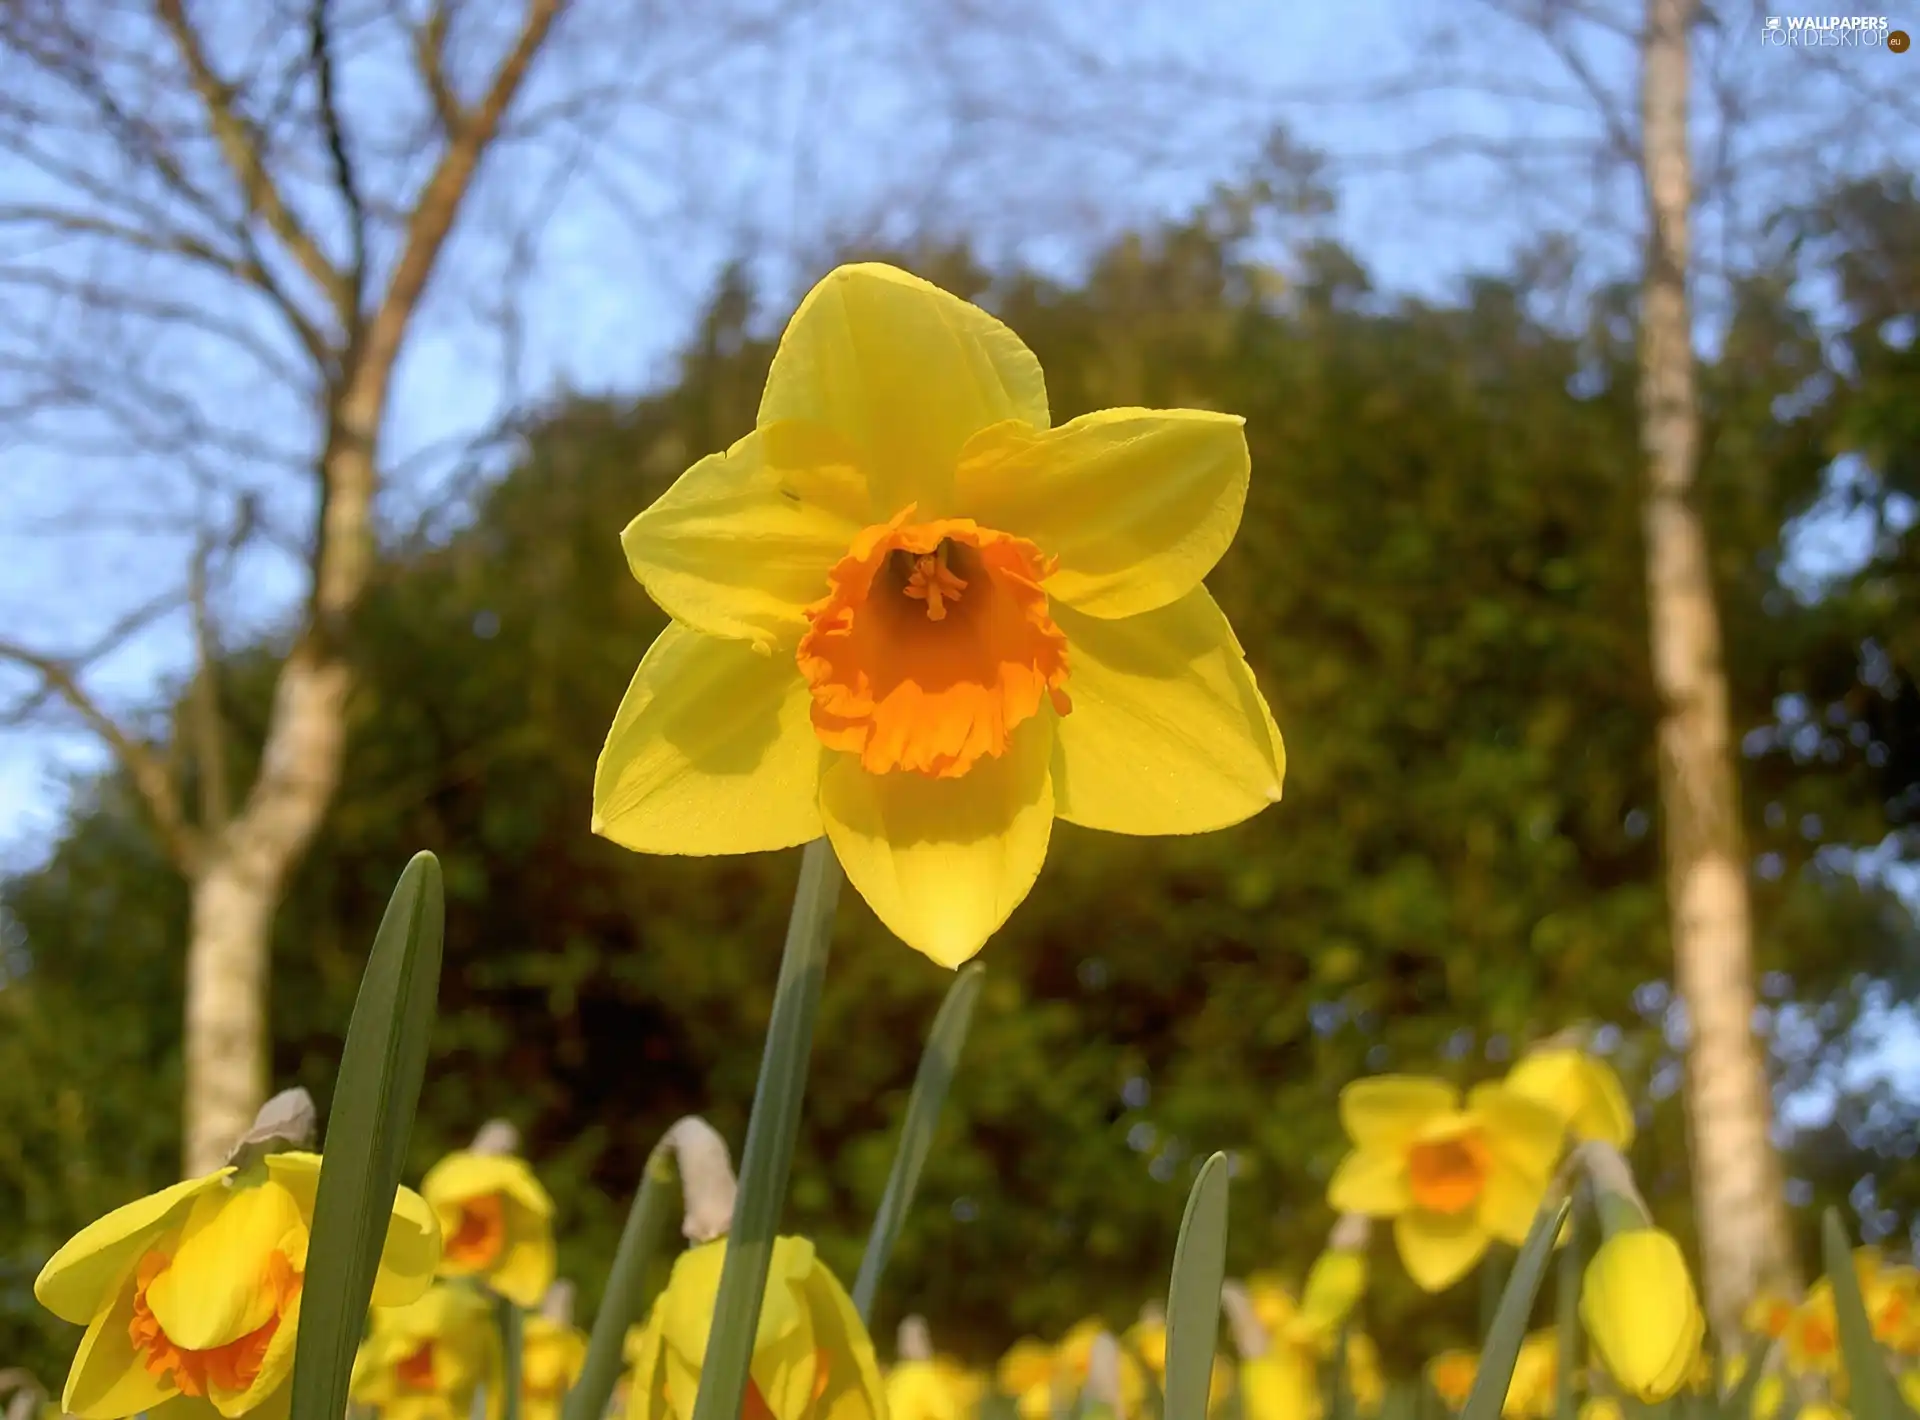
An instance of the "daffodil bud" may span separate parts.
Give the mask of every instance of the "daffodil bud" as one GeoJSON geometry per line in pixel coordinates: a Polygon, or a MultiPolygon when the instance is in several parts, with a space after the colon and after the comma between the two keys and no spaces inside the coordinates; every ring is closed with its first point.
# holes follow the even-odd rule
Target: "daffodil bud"
{"type": "Polygon", "coordinates": [[[683,1235],[690,1243],[703,1244],[724,1236],[730,1231],[737,1191],[737,1187],[726,1142],[712,1126],[698,1116],[686,1116],[674,1123],[663,1137],[663,1143],[674,1151],[684,1200],[683,1235]]]}
{"type": "Polygon", "coordinates": [[[1261,1321],[1248,1288],[1237,1281],[1229,1280],[1222,1285],[1221,1304],[1235,1346],[1243,1361],[1250,1362],[1267,1355],[1271,1345],[1271,1338],[1261,1321]]]}
{"type": "Polygon", "coordinates": [[[1616,1233],[1651,1227],[1651,1215],[1634,1181],[1630,1167],[1618,1149],[1603,1141],[1591,1140],[1579,1145],[1573,1159],[1590,1184],[1603,1233],[1609,1237],[1616,1233]]]}
{"type": "Polygon", "coordinates": [[[274,1095],[261,1106],[250,1129],[229,1150],[226,1163],[243,1171],[263,1159],[268,1154],[308,1149],[314,1140],[317,1124],[316,1108],[309,1092],[301,1087],[294,1087],[274,1095]]]}
{"type": "Polygon", "coordinates": [[[1087,1371],[1083,1393],[1090,1405],[1100,1407],[1115,1420],[1126,1420],[1127,1412],[1123,1395],[1121,1372],[1121,1354],[1116,1337],[1103,1329],[1093,1340],[1089,1353],[1087,1371]]]}
{"type": "Polygon", "coordinates": [[[1579,1307],[1580,1315],[1596,1352],[1621,1389],[1643,1402],[1652,1403],[1671,1397],[1688,1379],[1698,1362],[1706,1326],[1687,1264],[1676,1241],[1664,1231],[1648,1226],[1612,1232],[1603,1242],[1586,1268],[1579,1307]]]}

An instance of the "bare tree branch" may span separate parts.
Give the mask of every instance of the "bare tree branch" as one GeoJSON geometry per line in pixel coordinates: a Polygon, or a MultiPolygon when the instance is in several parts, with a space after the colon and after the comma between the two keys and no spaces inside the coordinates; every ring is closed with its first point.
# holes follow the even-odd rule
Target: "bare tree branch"
{"type": "Polygon", "coordinates": [[[363,315],[367,276],[366,216],[353,164],[348,152],[336,96],[336,83],[328,21],[329,0],[311,0],[310,17],[311,53],[317,76],[318,98],[323,135],[333,167],[335,183],[347,210],[350,256],[344,279],[351,294],[350,302],[342,311],[349,352],[357,344],[363,315]]]}
{"type": "Polygon", "coordinates": [[[355,293],[286,202],[262,158],[251,129],[233,105],[233,89],[213,71],[197,33],[185,14],[183,0],[157,0],[158,12],[171,33],[250,212],[258,214],[286,246],[316,286],[329,296],[344,325],[357,309],[355,293]]]}
{"type": "Polygon", "coordinates": [[[76,674],[66,663],[9,640],[0,640],[0,659],[10,660],[36,673],[51,692],[72,708],[110,749],[145,804],[164,845],[178,868],[187,875],[196,870],[205,848],[200,834],[184,819],[176,784],[152,746],[123,728],[82,686],[76,674]]]}

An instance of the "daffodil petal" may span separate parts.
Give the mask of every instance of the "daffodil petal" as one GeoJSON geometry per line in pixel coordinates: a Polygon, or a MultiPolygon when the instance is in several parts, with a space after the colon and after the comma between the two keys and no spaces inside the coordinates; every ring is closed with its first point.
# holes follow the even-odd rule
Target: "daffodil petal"
{"type": "Polygon", "coordinates": [[[827,591],[827,574],[865,523],[866,488],[862,477],[845,465],[775,466],[758,431],[695,464],[624,529],[621,540],[631,570],[654,601],[674,619],[714,636],[747,639],[763,651],[792,646],[804,628],[804,608],[827,591]]]}
{"type": "Polygon", "coordinates": [[[1463,1277],[1479,1260],[1487,1248],[1489,1238],[1473,1214],[1445,1215],[1415,1208],[1395,1218],[1394,1231],[1399,1254],[1409,1276],[1422,1288],[1430,1293],[1442,1291],[1463,1277]]]}
{"type": "Polygon", "coordinates": [[[398,1190],[374,1282],[372,1304],[376,1306],[399,1306],[413,1301],[428,1289],[441,1260],[443,1239],[437,1215],[422,1196],[403,1186],[398,1190]]]}
{"type": "Polygon", "coordinates": [[[86,1326],[105,1303],[112,1288],[116,1287],[160,1233],[182,1221],[194,1198],[220,1183],[233,1170],[229,1168],[195,1179],[181,1182],[117,1208],[87,1226],[56,1251],[36,1279],[33,1292],[42,1305],[61,1319],[86,1326]]]}
{"type": "Polygon", "coordinates": [[[1458,1108],[1459,1094],[1451,1084],[1435,1078],[1388,1074],[1366,1077],[1344,1086],[1339,1097],[1339,1117],[1348,1136],[1358,1148],[1397,1151],[1408,1145],[1435,1118],[1458,1108]]]}
{"type": "Polygon", "coordinates": [[[1516,1246],[1524,1241],[1545,1196],[1547,1176],[1533,1174],[1515,1167],[1496,1148],[1489,1163],[1477,1210],[1481,1225],[1494,1237],[1516,1246]]]}
{"type": "MultiPolygon", "coordinates": [[[[218,1420],[219,1412],[207,1398],[177,1395],[148,1410],[149,1420],[218,1420]]],[[[290,1388],[287,1393],[290,1402],[290,1388]]]]}
{"type": "Polygon", "coordinates": [[[1411,1206],[1410,1186],[1405,1152],[1398,1150],[1363,1147],[1353,1150],[1341,1161],[1328,1185],[1328,1202],[1337,1212],[1361,1214],[1372,1217],[1393,1217],[1411,1206]]]}
{"type": "Polygon", "coordinates": [[[1497,1083],[1489,1082],[1475,1086],[1468,1095],[1468,1109],[1484,1122],[1486,1142],[1493,1153],[1510,1167],[1531,1178],[1547,1180],[1559,1160],[1565,1140],[1565,1125],[1559,1114],[1550,1107],[1497,1083]]]}
{"type": "Polygon", "coordinates": [[[1231,543],[1245,504],[1250,464],[1242,417],[1205,411],[1115,408],[1084,415],[1056,429],[1041,431],[1019,422],[998,425],[975,436],[962,455],[956,482],[956,503],[979,522],[1031,539],[1059,563],[1047,582],[1048,594],[1091,616],[1131,617],[1177,600],[1196,588],[1231,543]]]}
{"type": "Polygon", "coordinates": [[[82,1420],[120,1420],[156,1406],[178,1392],[174,1381],[149,1374],[132,1344],[129,1329],[133,1314],[135,1289],[129,1276],[118,1282],[111,1300],[90,1322],[72,1361],[62,1399],[61,1411],[82,1420]]]}
{"type": "MultiPolygon", "coordinates": [[[[440,1260],[442,1240],[437,1214],[421,1195],[403,1185],[397,1191],[372,1293],[372,1305],[381,1308],[399,1307],[417,1299],[430,1284],[440,1260]]],[[[307,1151],[290,1151],[268,1156],[265,1162],[270,1178],[293,1194],[305,1223],[311,1227],[322,1155],[307,1151]]]]}
{"type": "Polygon", "coordinates": [[[526,1160],[510,1154],[479,1153],[463,1150],[448,1154],[431,1167],[422,1180],[421,1195],[434,1206],[501,1193],[540,1218],[550,1217],[554,1207],[550,1196],[536,1178],[526,1160]]]}
{"type": "Polygon", "coordinates": [[[1106,831],[1150,835],[1206,832],[1240,822],[1279,800],[1286,765],[1283,741],[1226,618],[1202,586],[1164,607],[1122,619],[1100,619],[1057,605],[1051,609],[1068,642],[1068,690],[1073,710],[1058,721],[1053,771],[1057,814],[1070,822],[1106,831]]]}
{"type": "Polygon", "coordinates": [[[800,1284],[813,1319],[815,1337],[823,1353],[830,1358],[826,1387],[821,1396],[817,1420],[878,1420],[889,1415],[885,1390],[871,1341],[844,1287],[822,1263],[812,1268],[800,1284]]]}
{"type": "Polygon", "coordinates": [[[543,1225],[536,1228],[510,1227],[510,1238],[500,1263],[487,1277],[487,1283],[496,1292],[525,1309],[537,1307],[552,1283],[556,1269],[556,1253],[550,1227],[543,1225]]]}
{"type": "Polygon", "coordinates": [[[849,879],[883,923],[903,941],[944,966],[955,968],[973,956],[1027,895],[1044,861],[1054,816],[1054,800],[1048,766],[1053,736],[1051,717],[1042,712],[1014,729],[1005,755],[978,761],[964,776],[944,780],[907,772],[870,775],[852,754],[834,754],[822,773],[820,806],[828,837],[849,879]]]}
{"type": "Polygon", "coordinates": [[[703,855],[773,850],[811,841],[824,831],[817,803],[821,748],[810,723],[810,692],[790,655],[759,656],[747,642],[707,636],[674,622],[664,630],[642,660],[609,731],[595,771],[593,831],[637,852],[703,855]]]}
{"type": "Polygon", "coordinates": [[[846,445],[868,477],[872,521],[884,521],[910,503],[917,503],[922,519],[954,515],[953,478],[962,447],[976,432],[1011,418],[1041,429],[1049,424],[1044,379],[1038,361],[1011,330],[979,308],[895,267],[866,263],[838,267],[812,289],[789,322],[773,360],[759,412],[760,428],[788,419],[822,427],[846,445]]]}

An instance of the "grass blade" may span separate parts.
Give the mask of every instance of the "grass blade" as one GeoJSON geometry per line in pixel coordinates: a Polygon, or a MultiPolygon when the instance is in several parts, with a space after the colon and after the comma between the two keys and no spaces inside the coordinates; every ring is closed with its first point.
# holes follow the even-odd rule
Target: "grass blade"
{"type": "Polygon", "coordinates": [[[854,1307],[863,1323],[869,1323],[877,1289],[911,1203],[965,1040],[983,976],[983,967],[976,962],[962,969],[949,989],[933,1023],[917,1071],[887,1184],[876,1214],[851,1295],[854,1307]]]}
{"type": "Polygon", "coordinates": [[[1511,1268],[1483,1344],[1479,1365],[1467,1399],[1461,1411],[1461,1420],[1499,1420],[1527,1325],[1550,1260],[1556,1236],[1572,1205],[1563,1197],[1555,1207],[1540,1210],[1511,1268]]]}
{"type": "Polygon", "coordinates": [[[775,1233],[785,1195],[811,1050],[814,1024],[843,874],[828,842],[819,838],[805,847],[741,1162],[739,1188],[692,1420],[737,1420],[741,1413],[775,1233]]]}
{"type": "Polygon", "coordinates": [[[1842,1352],[1850,1384],[1849,1404],[1855,1420],[1895,1420],[1892,1384],[1883,1355],[1875,1340],[1859,1287],[1849,1239],[1836,1211],[1829,1207],[1822,1216],[1822,1242],[1826,1274],[1832,1290],[1842,1352]]]}
{"type": "Polygon", "coordinates": [[[374,939],[349,1025],[328,1120],[305,1275],[291,1395],[291,1420],[336,1420],[345,1412],[350,1369],[362,1332],[422,1084],[435,1013],[444,935],[444,898],[440,865],[431,853],[419,853],[402,873],[374,939]]]}
{"type": "Polygon", "coordinates": [[[1229,1183],[1225,1154],[1216,1152],[1204,1162],[1191,1190],[1176,1245],[1166,1311],[1167,1340],[1164,1420],[1203,1420],[1207,1414],[1212,1367],[1218,1339],[1221,1289],[1224,1282],[1229,1183]]]}
{"type": "Polygon", "coordinates": [[[625,1363],[624,1344],[628,1329],[642,1318],[650,1298],[644,1295],[654,1259],[659,1255],[678,1207],[678,1176],[673,1149],[663,1144],[654,1149],[646,1164],[640,1188],[630,1208],[598,1308],[581,1374],[565,1399],[562,1420],[602,1420],[625,1363]]]}

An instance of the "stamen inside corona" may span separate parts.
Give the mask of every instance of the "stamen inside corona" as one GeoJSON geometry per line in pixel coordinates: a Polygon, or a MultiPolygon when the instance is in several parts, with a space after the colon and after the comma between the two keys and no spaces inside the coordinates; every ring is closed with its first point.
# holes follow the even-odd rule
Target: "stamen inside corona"
{"type": "Polygon", "coordinates": [[[810,627],[800,640],[796,660],[812,691],[815,734],[830,748],[860,754],[862,766],[873,774],[906,770],[934,777],[961,777],[981,758],[1002,755],[1012,729],[1038,712],[1044,699],[1060,714],[1068,713],[1066,639],[1051,619],[1042,583],[1054,566],[1033,543],[959,518],[913,523],[911,506],[888,523],[865,528],[829,575],[829,594],[807,610],[810,627]]]}

